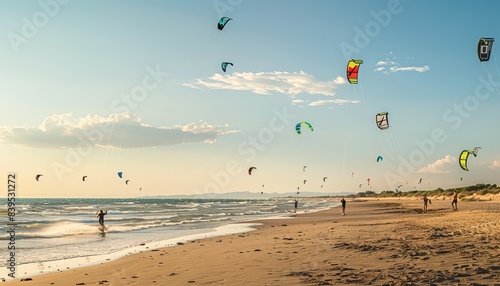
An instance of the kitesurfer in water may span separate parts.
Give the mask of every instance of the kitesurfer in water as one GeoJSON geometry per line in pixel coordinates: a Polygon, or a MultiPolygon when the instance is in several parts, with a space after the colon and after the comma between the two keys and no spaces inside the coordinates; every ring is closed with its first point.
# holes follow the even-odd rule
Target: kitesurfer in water
{"type": "Polygon", "coordinates": [[[294,212],[296,213],[298,205],[298,200],[295,200],[294,203],[294,212]]]}
{"type": "Polygon", "coordinates": [[[99,223],[104,230],[105,228],[104,221],[104,217],[107,213],[107,211],[100,210],[97,214],[97,217],[99,221],[99,223]]]}

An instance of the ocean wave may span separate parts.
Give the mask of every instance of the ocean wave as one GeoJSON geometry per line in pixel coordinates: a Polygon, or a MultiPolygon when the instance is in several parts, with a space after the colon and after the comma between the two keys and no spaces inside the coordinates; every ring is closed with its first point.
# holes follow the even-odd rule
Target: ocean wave
{"type": "Polygon", "coordinates": [[[39,230],[35,232],[27,232],[21,231],[16,233],[17,237],[22,238],[34,238],[36,237],[45,238],[62,237],[71,235],[86,234],[98,233],[99,231],[97,226],[88,224],[69,221],[60,221],[44,227],[39,230]]]}
{"type": "MultiPolygon", "coordinates": [[[[36,229],[36,231],[20,231],[16,233],[16,238],[22,239],[25,238],[54,238],[78,235],[89,235],[102,233],[97,223],[93,224],[68,221],[60,221],[48,226],[43,227],[32,225],[31,229],[36,229]]],[[[127,232],[144,229],[159,227],[179,225],[190,222],[182,221],[174,222],[168,221],[156,220],[143,223],[135,222],[116,224],[105,224],[108,228],[108,232],[127,232]]],[[[8,238],[9,234],[0,235],[2,239],[8,238]]]]}
{"type": "Polygon", "coordinates": [[[97,207],[92,205],[93,206],[64,206],[63,209],[70,210],[81,210],[79,209],[86,210],[93,210],[97,209],[97,207]]]}
{"type": "Polygon", "coordinates": [[[224,212],[221,213],[217,213],[207,214],[204,215],[207,216],[211,217],[218,216],[225,216],[228,214],[224,212]]]}

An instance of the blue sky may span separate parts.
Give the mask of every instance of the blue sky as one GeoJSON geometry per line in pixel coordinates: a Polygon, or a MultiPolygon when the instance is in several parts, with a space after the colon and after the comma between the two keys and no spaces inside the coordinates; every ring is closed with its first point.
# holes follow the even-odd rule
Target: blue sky
{"type": "Polygon", "coordinates": [[[273,192],[315,191],[330,194],[365,191],[402,190],[445,188],[481,183],[496,183],[500,169],[500,137],[494,126],[500,120],[500,72],[496,58],[498,48],[493,44],[490,61],[480,62],[477,55],[477,44],[480,37],[498,38],[500,2],[484,0],[480,6],[474,1],[298,1],[252,1],[238,0],[192,1],[3,1],[0,13],[0,63],[0,152],[2,173],[16,172],[19,177],[18,197],[129,197],[153,195],[220,193],[236,191],[273,192]],[[357,86],[346,82],[346,65],[350,58],[363,59],[357,86]],[[468,172],[461,169],[457,161],[461,150],[481,147],[477,157],[470,156],[468,172]],[[375,123],[375,114],[389,112],[389,130],[379,130],[375,123]],[[311,123],[315,131],[304,130],[299,136],[295,131],[295,124],[304,121],[311,123]],[[216,26],[222,15],[233,18],[221,32],[216,26]],[[223,61],[233,62],[225,74],[219,66],[223,61]],[[257,168],[250,177],[246,172],[251,165],[257,168]],[[35,181],[36,174],[43,174],[39,181],[35,181]],[[376,163],[378,155],[385,159],[376,163]]]}

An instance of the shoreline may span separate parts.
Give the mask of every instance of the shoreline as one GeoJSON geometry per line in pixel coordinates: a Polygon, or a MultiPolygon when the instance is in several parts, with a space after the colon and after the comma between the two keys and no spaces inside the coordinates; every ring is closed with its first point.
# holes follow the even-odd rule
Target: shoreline
{"type": "MultiPolygon", "coordinates": [[[[228,223],[218,226],[195,229],[192,229],[190,234],[184,234],[161,240],[147,242],[107,254],[83,256],[21,264],[16,266],[16,278],[11,278],[7,275],[9,272],[5,266],[0,271],[0,282],[16,281],[24,278],[31,278],[50,273],[65,271],[91,266],[118,260],[127,256],[148,251],[171,247],[184,244],[194,240],[213,238],[254,231],[259,224],[254,221],[262,221],[270,219],[279,219],[286,220],[291,218],[297,214],[293,213],[282,213],[280,214],[273,214],[268,216],[248,218],[232,221],[228,221],[228,223]]],[[[325,210],[323,207],[316,209],[307,209],[296,213],[312,213],[325,210]]],[[[336,204],[330,208],[338,207],[336,204]]]]}
{"type": "Polygon", "coordinates": [[[477,283],[481,285],[499,285],[500,277],[500,258],[498,254],[500,247],[500,205],[499,201],[487,202],[459,202],[457,211],[451,211],[451,201],[433,199],[428,212],[423,214],[421,199],[409,199],[347,200],[346,216],[341,216],[340,207],[318,212],[298,214],[294,219],[274,219],[253,221],[260,224],[254,231],[213,238],[196,239],[184,244],[137,253],[106,263],[31,277],[33,281],[8,281],[4,285],[129,285],[260,285],[419,285],[425,284],[452,285],[463,283],[477,283]]]}
{"type": "Polygon", "coordinates": [[[6,279],[7,275],[7,271],[2,270],[0,276],[5,272],[5,277],[0,277],[0,281],[1,280],[6,282],[30,277],[36,277],[40,275],[91,266],[118,260],[130,255],[162,248],[166,248],[186,243],[193,240],[211,238],[247,232],[254,230],[257,225],[256,223],[233,223],[212,228],[198,229],[195,233],[158,241],[145,243],[108,254],[76,257],[65,259],[54,260],[21,264],[16,267],[17,272],[23,274],[18,274],[15,279],[10,278],[6,279]]]}

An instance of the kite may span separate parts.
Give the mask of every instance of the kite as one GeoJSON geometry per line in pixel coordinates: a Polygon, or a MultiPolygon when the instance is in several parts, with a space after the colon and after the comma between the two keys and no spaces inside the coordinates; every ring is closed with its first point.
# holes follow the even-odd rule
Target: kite
{"type": "Polygon", "coordinates": [[[378,128],[382,130],[387,129],[389,128],[388,117],[388,112],[379,112],[381,113],[377,113],[376,118],[376,123],[378,128]]]}
{"type": "Polygon", "coordinates": [[[297,134],[301,134],[301,125],[303,124],[307,126],[311,131],[315,131],[314,130],[311,124],[307,122],[303,121],[305,122],[301,122],[297,123],[295,128],[297,133],[297,134]]]}
{"type": "Polygon", "coordinates": [[[378,156],[376,161],[378,162],[383,160],[383,157],[382,156],[378,156]]]}
{"type": "Polygon", "coordinates": [[[352,172],[351,175],[352,178],[354,176],[354,172],[352,172]]]}
{"type": "Polygon", "coordinates": [[[125,182],[127,186],[129,181],[129,180],[126,180],[125,182]]]}
{"type": "Polygon", "coordinates": [[[477,153],[481,147],[476,147],[472,150],[463,150],[460,155],[459,159],[459,163],[461,168],[466,171],[468,171],[467,162],[469,154],[471,154],[475,156],[473,157],[477,157],[477,153]]]}
{"type": "Polygon", "coordinates": [[[476,157],[477,156],[477,152],[480,151],[478,150],[482,148],[480,147],[475,147],[472,152],[472,154],[476,157]]]}
{"type": "Polygon", "coordinates": [[[82,181],[85,181],[87,177],[88,176],[83,176],[82,179],[82,181]]]}
{"type": "Polygon", "coordinates": [[[400,188],[404,185],[399,185],[398,188],[400,188]]]}
{"type": "Polygon", "coordinates": [[[467,166],[467,162],[469,154],[473,154],[473,151],[469,150],[463,150],[460,155],[459,158],[459,163],[461,168],[466,171],[469,171],[467,166]]]}
{"type": "Polygon", "coordinates": [[[323,180],[323,182],[326,182],[327,177],[324,177],[323,180]]]}
{"type": "Polygon", "coordinates": [[[361,188],[362,184],[359,184],[359,188],[361,188]]]}
{"type": "Polygon", "coordinates": [[[480,38],[478,44],[478,49],[477,51],[480,62],[487,61],[489,60],[492,47],[494,40],[493,38],[480,38]]]}
{"type": "Polygon", "coordinates": [[[466,171],[468,171],[467,164],[467,160],[469,155],[469,151],[467,150],[463,150],[460,155],[459,159],[459,163],[461,168],[466,171]]]}
{"type": "Polygon", "coordinates": [[[368,178],[367,179],[368,185],[370,185],[370,180],[372,179],[368,178]]]}
{"type": "Polygon", "coordinates": [[[418,184],[420,184],[422,182],[422,178],[420,178],[418,184]]]}
{"type": "Polygon", "coordinates": [[[120,178],[122,178],[122,172],[119,172],[117,173],[120,178]]]}
{"type": "Polygon", "coordinates": [[[358,77],[359,65],[363,63],[363,61],[361,60],[357,60],[351,59],[348,61],[347,68],[347,78],[350,84],[357,84],[358,82],[358,77]]]}
{"type": "Polygon", "coordinates": [[[303,166],[303,170],[305,173],[305,169],[307,168],[307,166],[303,166]]]}
{"type": "Polygon", "coordinates": [[[44,175],[40,174],[37,174],[35,179],[38,181],[39,181],[39,178],[44,175]]]}
{"type": "Polygon", "coordinates": [[[227,17],[222,17],[219,21],[217,26],[219,30],[223,30],[223,29],[227,23],[228,21],[232,20],[231,18],[227,17]]]}
{"type": "Polygon", "coordinates": [[[248,174],[251,175],[253,174],[251,174],[254,169],[256,169],[256,167],[250,167],[248,170],[248,174]]]}
{"type": "Polygon", "coordinates": [[[226,69],[228,65],[234,66],[233,65],[233,63],[229,62],[222,62],[221,67],[224,72],[226,72],[226,69]]]}
{"type": "Polygon", "coordinates": [[[303,180],[303,184],[306,184],[307,180],[303,180]]]}

